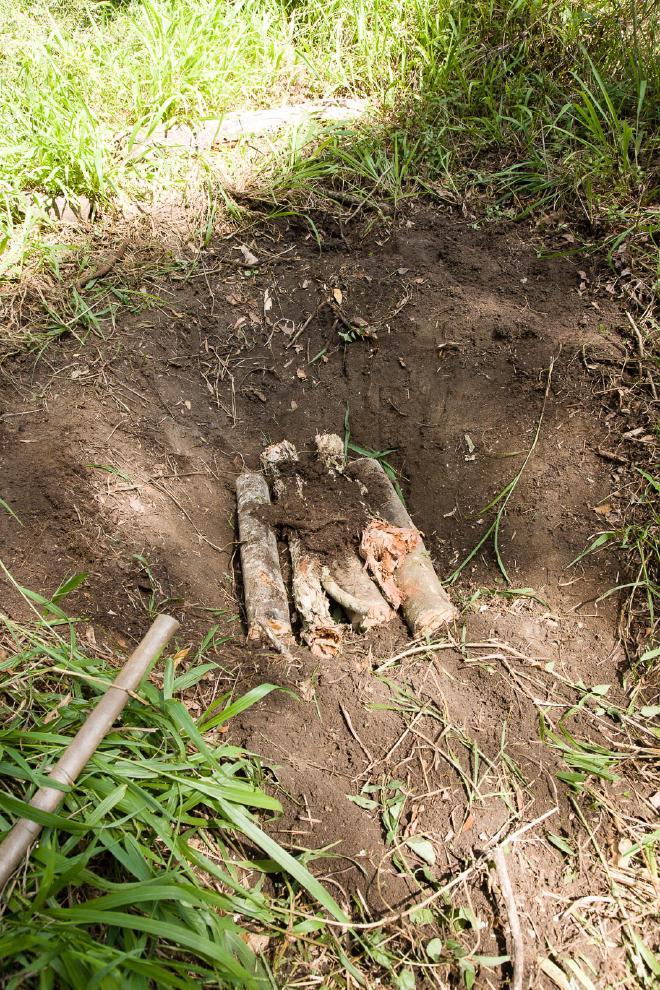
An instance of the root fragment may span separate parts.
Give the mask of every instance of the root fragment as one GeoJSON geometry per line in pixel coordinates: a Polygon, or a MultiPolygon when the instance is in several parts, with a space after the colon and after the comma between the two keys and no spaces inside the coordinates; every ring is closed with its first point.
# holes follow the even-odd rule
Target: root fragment
{"type": "Polygon", "coordinates": [[[394,612],[367,573],[363,563],[355,552],[347,551],[342,557],[332,563],[322,576],[323,587],[328,594],[344,608],[354,628],[362,632],[379,625],[389,622],[394,616],[394,612]]]}

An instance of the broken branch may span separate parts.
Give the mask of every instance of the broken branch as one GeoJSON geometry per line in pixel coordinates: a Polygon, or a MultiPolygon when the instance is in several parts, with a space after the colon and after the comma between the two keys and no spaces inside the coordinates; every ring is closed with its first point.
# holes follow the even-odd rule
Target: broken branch
{"type": "Polygon", "coordinates": [[[262,642],[270,640],[274,637],[285,642],[291,638],[291,627],[286,590],[281,572],[276,540],[273,530],[256,515],[255,511],[261,506],[270,504],[270,496],[267,483],[260,472],[245,472],[237,478],[236,485],[241,560],[249,640],[262,642]]]}

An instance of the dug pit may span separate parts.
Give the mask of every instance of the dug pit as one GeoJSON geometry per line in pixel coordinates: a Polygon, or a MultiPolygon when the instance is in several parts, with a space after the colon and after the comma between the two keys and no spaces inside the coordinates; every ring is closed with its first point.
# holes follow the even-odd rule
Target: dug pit
{"type": "MultiPolygon", "coordinates": [[[[286,813],[265,827],[289,849],[326,849],[312,864],[339,898],[361,897],[376,914],[407,905],[441,880],[454,877],[502,828],[552,815],[552,832],[570,837],[576,821],[555,776],[562,758],[539,739],[539,702],[568,706],[565,682],[615,685],[623,655],[617,631],[617,596],[599,597],[618,582],[612,557],[591,555],[570,566],[602,524],[616,525],[621,464],[603,457],[627,426],[625,409],[599,394],[602,368],[622,355],[626,318],[614,303],[605,302],[570,258],[540,258],[533,230],[508,224],[478,228],[466,220],[413,202],[384,235],[337,227],[323,215],[315,218],[323,253],[303,223],[261,227],[247,245],[259,264],[246,268],[228,241],[212,244],[196,274],[173,274],[159,287],[156,307],[119,318],[100,335],[54,343],[36,364],[31,356],[3,366],[0,424],[2,494],[22,523],[0,514],[0,556],[17,582],[47,596],[74,572],[87,571],[87,580],[65,601],[69,612],[84,617],[79,632],[96,650],[126,649],[141,636],[153,610],[166,606],[182,623],[181,646],[196,646],[212,628],[206,655],[219,665],[185,699],[194,717],[225,691],[239,693],[265,681],[287,688],[231,721],[227,737],[272,763],[286,813]],[[401,618],[346,639],[340,653],[323,659],[294,644],[287,654],[246,641],[235,508],[235,479],[245,468],[258,472],[263,448],[286,437],[307,457],[316,432],[339,433],[351,459],[386,453],[437,573],[445,580],[457,571],[493,519],[484,509],[515,475],[535,440],[552,362],[554,369],[538,441],[507,507],[498,544],[512,584],[504,582],[489,540],[450,585],[459,623],[430,650],[425,642],[413,643],[401,618]]],[[[543,842],[544,824],[529,832],[509,865],[532,961],[545,943],[568,944],[576,935],[552,895],[599,895],[586,859],[579,874],[566,878],[562,853],[543,842]]],[[[305,546],[322,556],[358,541],[364,528],[363,501],[342,475],[335,487],[316,493],[312,516],[287,498],[268,509],[263,521],[304,535],[305,546]]],[[[499,956],[504,947],[496,902],[487,885],[466,883],[454,891],[458,903],[482,920],[480,953],[499,956]]],[[[4,582],[3,606],[18,621],[30,611],[12,583],[4,582]]],[[[616,977],[616,954],[610,952],[608,979],[616,977]]]]}

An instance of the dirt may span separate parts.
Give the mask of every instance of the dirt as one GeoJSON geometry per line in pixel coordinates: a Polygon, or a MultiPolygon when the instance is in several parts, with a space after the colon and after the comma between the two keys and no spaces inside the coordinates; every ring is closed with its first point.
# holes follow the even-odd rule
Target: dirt
{"type": "Polygon", "coordinates": [[[352,480],[335,472],[332,478],[315,451],[307,450],[301,453],[297,462],[287,466],[287,470],[280,473],[280,480],[285,489],[280,498],[271,505],[260,510],[259,516],[281,533],[294,532],[298,534],[307,550],[318,555],[323,562],[335,556],[344,548],[351,547],[357,551],[362,533],[368,519],[368,513],[358,488],[352,480]],[[297,478],[305,485],[302,491],[298,491],[297,478]]]}
{"type": "MultiPolygon", "coordinates": [[[[436,850],[433,877],[450,878],[511,821],[513,828],[559,809],[519,840],[509,868],[524,919],[531,986],[551,985],[537,970],[546,945],[562,943],[571,925],[555,892],[578,896],[589,888],[583,873],[567,879],[564,858],[544,841],[545,831],[571,833],[570,807],[554,776],[562,761],[539,740],[538,697],[553,698],[559,682],[544,677],[545,666],[573,681],[616,686],[623,655],[617,631],[617,598],[598,598],[617,581],[614,557],[594,555],[571,566],[596,531],[618,520],[610,495],[623,469],[598,453],[611,448],[618,421],[599,397],[600,364],[621,357],[624,314],[591,291],[595,275],[570,258],[540,257],[532,230],[522,225],[475,225],[413,202],[388,231],[338,230],[318,217],[323,253],[303,221],[254,229],[243,235],[260,266],[245,268],[235,240],[217,241],[204,256],[201,275],[171,277],[160,286],[160,303],[78,341],[72,337],[3,368],[0,426],[1,494],[22,522],[0,514],[0,557],[18,583],[48,596],[73,572],[88,571],[86,582],[65,600],[69,612],[82,616],[99,644],[124,650],[141,636],[155,608],[167,608],[181,620],[180,644],[198,641],[215,621],[228,638],[212,654],[220,665],[187,700],[195,715],[232,684],[239,692],[267,679],[298,693],[277,692],[232,723],[227,738],[258,753],[275,766],[285,811],[268,830],[287,847],[331,848],[314,865],[340,899],[359,894],[376,914],[403,907],[429,890],[421,861],[401,842],[404,835],[426,835],[436,850]],[[375,672],[411,645],[401,620],[365,635],[350,634],[338,659],[321,662],[298,648],[293,660],[243,643],[233,483],[244,464],[255,468],[264,445],[286,438],[308,451],[317,432],[350,432],[351,443],[387,454],[439,573],[445,578],[464,560],[493,517],[484,507],[513,479],[533,442],[548,393],[536,447],[507,506],[499,548],[516,594],[504,583],[489,542],[451,587],[452,600],[463,609],[454,647],[405,657],[375,672]],[[397,780],[406,796],[397,839],[388,845],[380,812],[346,798],[389,800],[397,780]],[[411,863],[407,876],[393,865],[393,852],[411,863]],[[492,641],[507,647],[461,648],[465,644],[492,641]]],[[[487,925],[474,934],[484,955],[507,951],[502,906],[495,881],[455,892],[487,925]]],[[[331,519],[357,533],[356,508],[334,493],[311,519],[293,519],[274,507],[276,521],[334,542],[331,519]]],[[[26,618],[27,605],[6,581],[2,606],[14,619],[26,618]]]]}

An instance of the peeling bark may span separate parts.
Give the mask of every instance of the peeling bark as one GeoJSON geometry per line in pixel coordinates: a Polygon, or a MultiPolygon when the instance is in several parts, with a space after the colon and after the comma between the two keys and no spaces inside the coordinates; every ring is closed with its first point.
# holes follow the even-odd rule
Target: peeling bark
{"type": "MultiPolygon", "coordinates": [[[[395,572],[395,580],[401,594],[403,614],[414,637],[427,637],[455,620],[457,613],[435,572],[430,556],[420,537],[416,547],[400,560],[395,572]]],[[[380,463],[372,458],[361,458],[349,465],[346,472],[366,488],[367,501],[371,510],[379,514],[387,523],[404,530],[417,530],[380,463]]]]}

